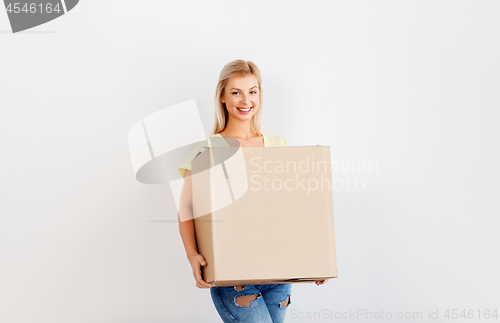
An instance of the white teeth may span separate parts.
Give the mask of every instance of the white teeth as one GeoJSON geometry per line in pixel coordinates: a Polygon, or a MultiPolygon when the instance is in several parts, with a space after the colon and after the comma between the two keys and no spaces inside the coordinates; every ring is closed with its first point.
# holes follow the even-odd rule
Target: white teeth
{"type": "Polygon", "coordinates": [[[245,112],[249,111],[251,108],[251,107],[247,108],[236,108],[239,110],[245,112]]]}

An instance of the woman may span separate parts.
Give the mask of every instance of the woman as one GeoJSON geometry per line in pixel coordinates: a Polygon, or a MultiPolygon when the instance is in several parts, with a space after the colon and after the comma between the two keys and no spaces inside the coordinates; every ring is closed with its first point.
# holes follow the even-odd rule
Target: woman
{"type": "MultiPolygon", "coordinates": [[[[193,273],[198,288],[210,288],[211,296],[217,310],[224,322],[284,322],[287,307],[291,304],[290,299],[292,284],[276,284],[246,285],[219,287],[206,283],[201,276],[201,266],[207,265],[203,255],[198,253],[192,216],[191,176],[191,161],[199,151],[196,147],[186,159],[179,170],[184,178],[179,212],[182,219],[179,223],[180,232],[193,273]]],[[[260,72],[256,65],[250,61],[236,60],[225,65],[220,74],[216,92],[216,121],[212,137],[237,139],[242,147],[255,147],[288,146],[288,141],[280,136],[265,135],[260,132],[262,110],[261,105],[261,97],[262,93],[260,72]]],[[[315,281],[318,286],[329,280],[315,281]]]]}

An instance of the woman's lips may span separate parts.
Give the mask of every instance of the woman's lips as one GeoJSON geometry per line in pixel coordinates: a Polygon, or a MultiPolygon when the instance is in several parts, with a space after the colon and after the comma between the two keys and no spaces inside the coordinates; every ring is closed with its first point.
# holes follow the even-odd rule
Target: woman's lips
{"type": "Polygon", "coordinates": [[[248,114],[253,108],[254,107],[237,107],[237,108],[240,112],[240,113],[244,114],[248,114]]]}

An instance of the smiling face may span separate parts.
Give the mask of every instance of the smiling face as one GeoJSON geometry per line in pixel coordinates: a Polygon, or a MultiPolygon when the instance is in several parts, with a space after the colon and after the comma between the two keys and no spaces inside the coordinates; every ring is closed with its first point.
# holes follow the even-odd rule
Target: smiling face
{"type": "Polygon", "coordinates": [[[227,110],[230,116],[240,120],[246,120],[251,119],[254,114],[258,111],[260,99],[260,91],[256,77],[252,74],[248,74],[244,76],[237,76],[229,78],[225,88],[221,102],[226,104],[227,110]]]}

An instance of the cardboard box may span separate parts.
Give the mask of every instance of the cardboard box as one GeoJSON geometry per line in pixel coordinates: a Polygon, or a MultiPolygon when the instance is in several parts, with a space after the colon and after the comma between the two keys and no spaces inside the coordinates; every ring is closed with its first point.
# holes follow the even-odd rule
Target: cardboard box
{"type": "Polygon", "coordinates": [[[198,249],[208,262],[202,269],[204,280],[217,286],[227,286],[251,284],[269,284],[310,282],[337,277],[330,154],[330,148],[326,146],[287,146],[283,147],[211,147],[198,154],[192,161],[193,213],[198,249]]]}

